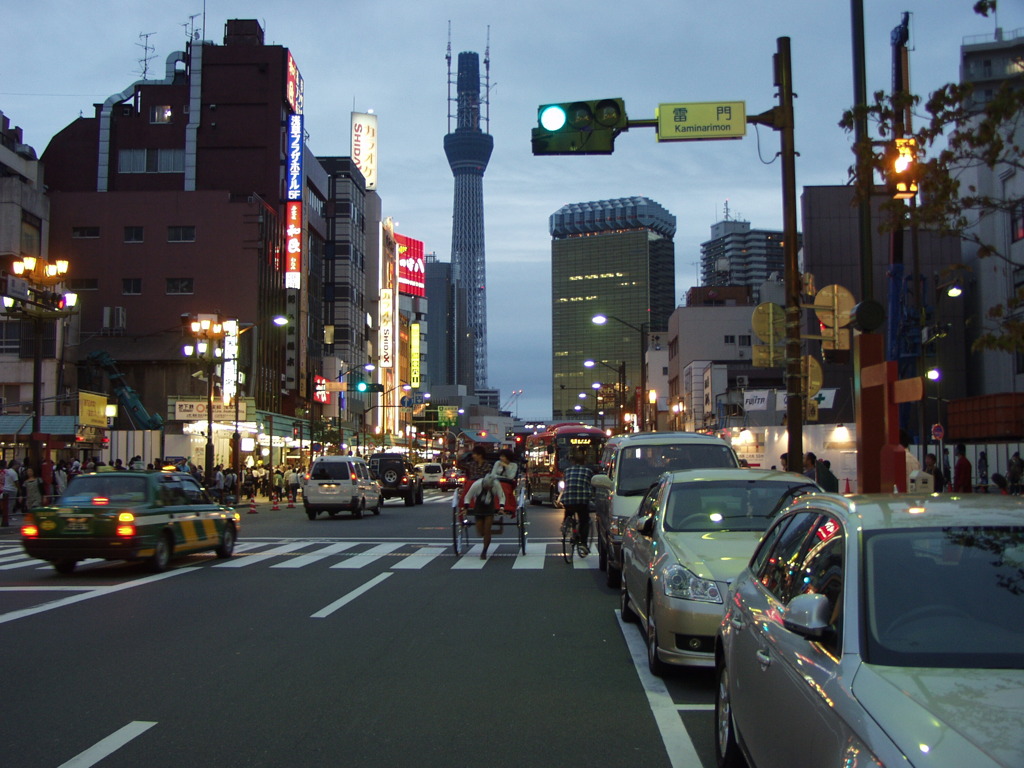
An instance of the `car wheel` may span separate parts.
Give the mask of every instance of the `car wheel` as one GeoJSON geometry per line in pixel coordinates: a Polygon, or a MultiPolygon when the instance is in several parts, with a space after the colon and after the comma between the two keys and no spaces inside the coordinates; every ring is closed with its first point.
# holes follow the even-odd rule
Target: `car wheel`
{"type": "Polygon", "coordinates": [[[52,564],[54,568],[58,573],[65,574],[70,574],[75,570],[78,561],[73,559],[63,559],[61,560],[53,561],[52,564]]]}
{"type": "Polygon", "coordinates": [[[741,756],[736,738],[734,722],[731,711],[731,702],[729,690],[729,676],[728,671],[724,663],[720,663],[717,676],[718,682],[716,690],[715,709],[716,737],[715,741],[716,765],[720,768],[744,768],[745,762],[741,756]]]}
{"type": "Polygon", "coordinates": [[[365,509],[365,498],[360,498],[358,502],[354,505],[353,516],[358,519],[363,517],[365,509]]]}
{"type": "Polygon", "coordinates": [[[620,613],[622,621],[626,623],[632,623],[638,621],[638,616],[631,606],[625,581],[623,578],[620,582],[620,613]]]}
{"type": "Polygon", "coordinates": [[[602,571],[607,571],[608,567],[608,562],[607,551],[602,542],[600,536],[598,539],[598,568],[602,571]]]}
{"type": "Polygon", "coordinates": [[[389,485],[393,485],[397,483],[399,479],[399,476],[396,470],[392,469],[386,469],[383,474],[382,478],[385,483],[389,485]]]}
{"type": "Polygon", "coordinates": [[[615,567],[609,558],[608,560],[606,552],[607,565],[606,563],[606,585],[610,588],[618,588],[623,582],[622,574],[620,569],[615,567]]]}
{"type": "Polygon", "coordinates": [[[416,502],[419,506],[424,504],[424,492],[422,486],[418,490],[416,502]]]}
{"type": "Polygon", "coordinates": [[[373,515],[378,516],[382,513],[384,501],[382,495],[378,495],[376,504],[373,509],[373,515]]]}
{"type": "Polygon", "coordinates": [[[318,513],[316,509],[310,507],[306,507],[306,512],[308,519],[312,521],[316,518],[318,513]]]}
{"type": "Polygon", "coordinates": [[[169,563],[172,551],[172,542],[169,534],[165,532],[159,536],[155,544],[155,549],[153,554],[148,561],[148,565],[150,570],[158,573],[166,570],[169,563]]]}
{"type": "Polygon", "coordinates": [[[405,506],[409,507],[414,506],[416,502],[415,491],[414,489],[410,489],[405,495],[404,500],[405,506]]]}
{"type": "Polygon", "coordinates": [[[659,658],[658,653],[657,630],[653,598],[648,597],[647,606],[646,637],[647,635],[648,664],[650,672],[654,675],[660,677],[665,675],[667,671],[667,665],[659,658]]]}
{"type": "Polygon", "coordinates": [[[224,559],[232,557],[235,546],[236,537],[235,530],[233,525],[227,525],[224,530],[221,540],[220,545],[215,549],[215,553],[218,558],[224,559]]]}

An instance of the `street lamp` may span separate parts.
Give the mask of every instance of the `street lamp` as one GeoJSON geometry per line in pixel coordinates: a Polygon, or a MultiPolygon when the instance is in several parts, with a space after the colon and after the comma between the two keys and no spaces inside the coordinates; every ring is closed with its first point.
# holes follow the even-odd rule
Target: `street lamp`
{"type": "Polygon", "coordinates": [[[608,369],[616,372],[618,379],[618,384],[616,392],[616,409],[618,413],[616,420],[616,428],[623,426],[622,422],[623,418],[625,391],[625,361],[620,362],[618,366],[614,366],[599,360],[588,359],[583,362],[583,366],[587,368],[592,368],[597,365],[601,365],[608,369]]]}
{"type": "Polygon", "coordinates": [[[184,356],[195,359],[207,377],[207,428],[205,454],[205,481],[208,488],[213,485],[214,477],[213,467],[214,459],[213,423],[214,380],[219,362],[223,355],[223,340],[225,336],[224,324],[219,314],[182,315],[183,321],[187,321],[187,328],[195,340],[195,344],[186,344],[183,348],[184,356]]]}
{"type": "MultiPolygon", "coordinates": [[[[649,325],[647,321],[642,322],[639,327],[618,317],[611,315],[597,314],[591,319],[594,324],[603,325],[609,320],[613,320],[638,332],[640,339],[639,357],[640,375],[640,393],[647,393],[647,380],[646,361],[647,337],[649,325]]],[[[640,411],[640,417],[639,422],[641,432],[647,428],[646,407],[641,398],[639,405],[640,411]]]]}
{"type": "Polygon", "coordinates": [[[24,256],[21,260],[13,262],[3,298],[3,313],[9,317],[31,320],[33,331],[33,369],[32,434],[30,440],[30,463],[39,477],[42,459],[42,364],[44,323],[65,318],[77,312],[77,294],[63,292],[63,286],[70,263],[65,259],[58,259],[53,262],[33,256],[24,256]]]}

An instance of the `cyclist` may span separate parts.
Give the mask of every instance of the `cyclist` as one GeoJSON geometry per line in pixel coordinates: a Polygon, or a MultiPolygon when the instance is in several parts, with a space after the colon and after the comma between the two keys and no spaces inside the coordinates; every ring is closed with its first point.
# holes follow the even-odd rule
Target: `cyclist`
{"type": "Polygon", "coordinates": [[[594,473],[592,469],[585,464],[585,454],[577,451],[572,454],[571,458],[572,464],[565,471],[563,475],[563,489],[560,496],[564,509],[564,520],[575,515],[577,520],[577,530],[585,552],[589,531],[589,506],[594,494],[594,489],[591,482],[594,473]]]}

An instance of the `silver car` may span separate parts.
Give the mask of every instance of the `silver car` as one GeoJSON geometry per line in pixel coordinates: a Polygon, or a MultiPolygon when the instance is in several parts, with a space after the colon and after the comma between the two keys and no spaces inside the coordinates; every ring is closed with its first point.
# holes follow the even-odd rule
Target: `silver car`
{"type": "Polygon", "coordinates": [[[719,766],[742,766],[741,752],[755,768],[805,766],[898,766],[975,768],[1024,767],[1024,500],[990,495],[912,495],[840,497],[824,493],[798,501],[767,532],[747,568],[732,585],[716,644],[716,752],[719,766]]]}
{"type": "Polygon", "coordinates": [[[623,525],[621,611],[624,620],[638,619],[646,635],[649,669],[660,676],[669,664],[708,667],[714,666],[714,642],[723,611],[723,599],[730,584],[746,564],[773,516],[802,494],[821,491],[817,485],[802,475],[777,471],[742,469],[703,469],[666,472],[642,500],[635,515],[623,525]]]}

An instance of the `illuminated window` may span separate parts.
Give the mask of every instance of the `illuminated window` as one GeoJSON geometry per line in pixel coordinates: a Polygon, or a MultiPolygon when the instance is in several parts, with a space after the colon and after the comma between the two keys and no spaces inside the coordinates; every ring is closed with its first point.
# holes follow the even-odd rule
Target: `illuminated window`
{"type": "Polygon", "coordinates": [[[173,113],[171,106],[167,105],[156,105],[150,107],[150,124],[167,124],[172,121],[173,113]]]}

